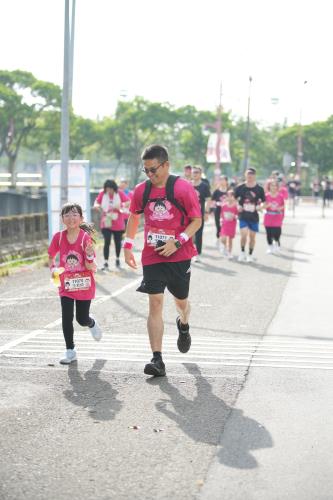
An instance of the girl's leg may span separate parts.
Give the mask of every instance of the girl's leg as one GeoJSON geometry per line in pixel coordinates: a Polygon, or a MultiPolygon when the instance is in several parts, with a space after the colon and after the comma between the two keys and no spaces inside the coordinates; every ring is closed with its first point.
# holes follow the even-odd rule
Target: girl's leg
{"type": "Polygon", "coordinates": [[[274,239],[280,247],[281,228],[282,227],[275,227],[274,230],[274,239]]]}
{"type": "Polygon", "coordinates": [[[76,300],[76,321],[82,326],[93,327],[95,322],[94,319],[89,316],[90,307],[91,303],[91,300],[76,300]]]}
{"type": "Polygon", "coordinates": [[[227,237],[223,235],[222,237],[221,235],[221,242],[224,248],[225,246],[226,248],[227,241],[227,237]]]}
{"type": "Polygon", "coordinates": [[[228,249],[230,255],[232,252],[233,238],[229,236],[228,239],[228,249]]]}
{"type": "Polygon", "coordinates": [[[215,222],[216,228],[216,237],[219,238],[220,233],[221,229],[220,220],[220,211],[221,213],[220,207],[216,207],[214,211],[215,222]]]}
{"type": "Polygon", "coordinates": [[[109,253],[111,240],[111,230],[107,228],[102,228],[102,232],[104,239],[104,243],[103,252],[105,261],[108,261],[109,257],[109,253]]]}
{"type": "Polygon", "coordinates": [[[265,227],[266,233],[267,242],[269,246],[271,246],[273,241],[272,234],[272,228],[269,227],[265,227]]]}
{"type": "Polygon", "coordinates": [[[73,339],[74,333],[73,325],[74,311],[74,299],[67,297],[61,297],[62,317],[62,325],[63,333],[66,345],[66,349],[74,349],[74,343],[73,339]]]}

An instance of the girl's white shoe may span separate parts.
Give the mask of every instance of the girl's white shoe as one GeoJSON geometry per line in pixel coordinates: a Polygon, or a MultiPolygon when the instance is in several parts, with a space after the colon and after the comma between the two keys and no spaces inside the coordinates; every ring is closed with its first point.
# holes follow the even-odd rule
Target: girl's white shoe
{"type": "Polygon", "coordinates": [[[61,364],[67,365],[76,360],[77,358],[75,349],[67,349],[63,358],[60,359],[59,362],[61,364]]]}

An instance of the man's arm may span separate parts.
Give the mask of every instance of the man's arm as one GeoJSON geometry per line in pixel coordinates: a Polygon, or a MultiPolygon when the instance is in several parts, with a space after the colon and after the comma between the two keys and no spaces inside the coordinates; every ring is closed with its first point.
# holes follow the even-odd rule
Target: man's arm
{"type": "MultiPolygon", "coordinates": [[[[159,255],[164,255],[162,256],[168,257],[175,253],[178,249],[173,239],[169,239],[163,246],[155,248],[155,251],[159,253],[159,255]]],[[[200,228],[202,224],[202,218],[200,217],[190,218],[191,222],[190,223],[183,232],[187,235],[189,240],[200,228]]]]}
{"type": "Polygon", "coordinates": [[[131,213],[128,220],[126,230],[126,236],[124,242],[124,253],[125,261],[132,269],[137,269],[137,265],[133,254],[132,249],[134,245],[134,241],[138,228],[140,220],[140,214],[131,213]]]}

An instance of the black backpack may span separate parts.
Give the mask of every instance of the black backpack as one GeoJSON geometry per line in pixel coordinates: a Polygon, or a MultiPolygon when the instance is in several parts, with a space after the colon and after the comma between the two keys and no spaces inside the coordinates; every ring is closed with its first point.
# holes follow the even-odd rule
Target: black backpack
{"type": "MultiPolygon", "coordinates": [[[[182,214],[181,225],[184,225],[185,220],[185,216],[187,216],[187,213],[184,207],[175,199],[174,194],[174,187],[175,183],[179,177],[175,175],[169,175],[166,185],[166,196],[161,200],[166,200],[173,204],[182,214]]],[[[142,209],[136,211],[137,215],[143,213],[148,201],[152,202],[156,202],[162,199],[160,198],[149,198],[150,193],[152,188],[152,182],[148,179],[145,183],[145,187],[142,200],[142,209]]]]}

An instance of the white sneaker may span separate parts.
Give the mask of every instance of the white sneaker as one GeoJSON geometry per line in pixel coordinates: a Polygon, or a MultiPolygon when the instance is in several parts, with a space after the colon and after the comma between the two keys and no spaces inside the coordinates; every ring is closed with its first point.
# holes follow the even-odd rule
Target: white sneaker
{"type": "Polygon", "coordinates": [[[227,256],[228,260],[233,260],[234,256],[229,252],[227,256]]]}
{"type": "Polygon", "coordinates": [[[275,241],[274,240],[273,247],[273,253],[276,254],[280,254],[280,248],[277,242],[275,241]]]}
{"type": "Polygon", "coordinates": [[[100,341],[102,337],[102,331],[95,318],[91,315],[90,317],[95,321],[94,326],[90,327],[89,328],[91,334],[95,341],[100,341]]]}
{"type": "Polygon", "coordinates": [[[246,260],[249,264],[250,263],[255,262],[255,257],[254,259],[253,255],[249,255],[251,254],[247,255],[246,260]]]}
{"type": "Polygon", "coordinates": [[[245,251],[241,251],[241,252],[238,258],[238,262],[247,262],[247,260],[246,256],[245,251]]]}
{"type": "Polygon", "coordinates": [[[60,359],[59,362],[61,364],[67,365],[76,360],[77,358],[75,349],[67,349],[63,358],[60,359]]]}
{"type": "Polygon", "coordinates": [[[266,251],[267,254],[271,254],[274,253],[274,249],[273,245],[269,245],[266,251]]]}
{"type": "Polygon", "coordinates": [[[221,243],[219,239],[217,239],[216,242],[216,248],[219,249],[220,249],[220,247],[221,243]]]}

